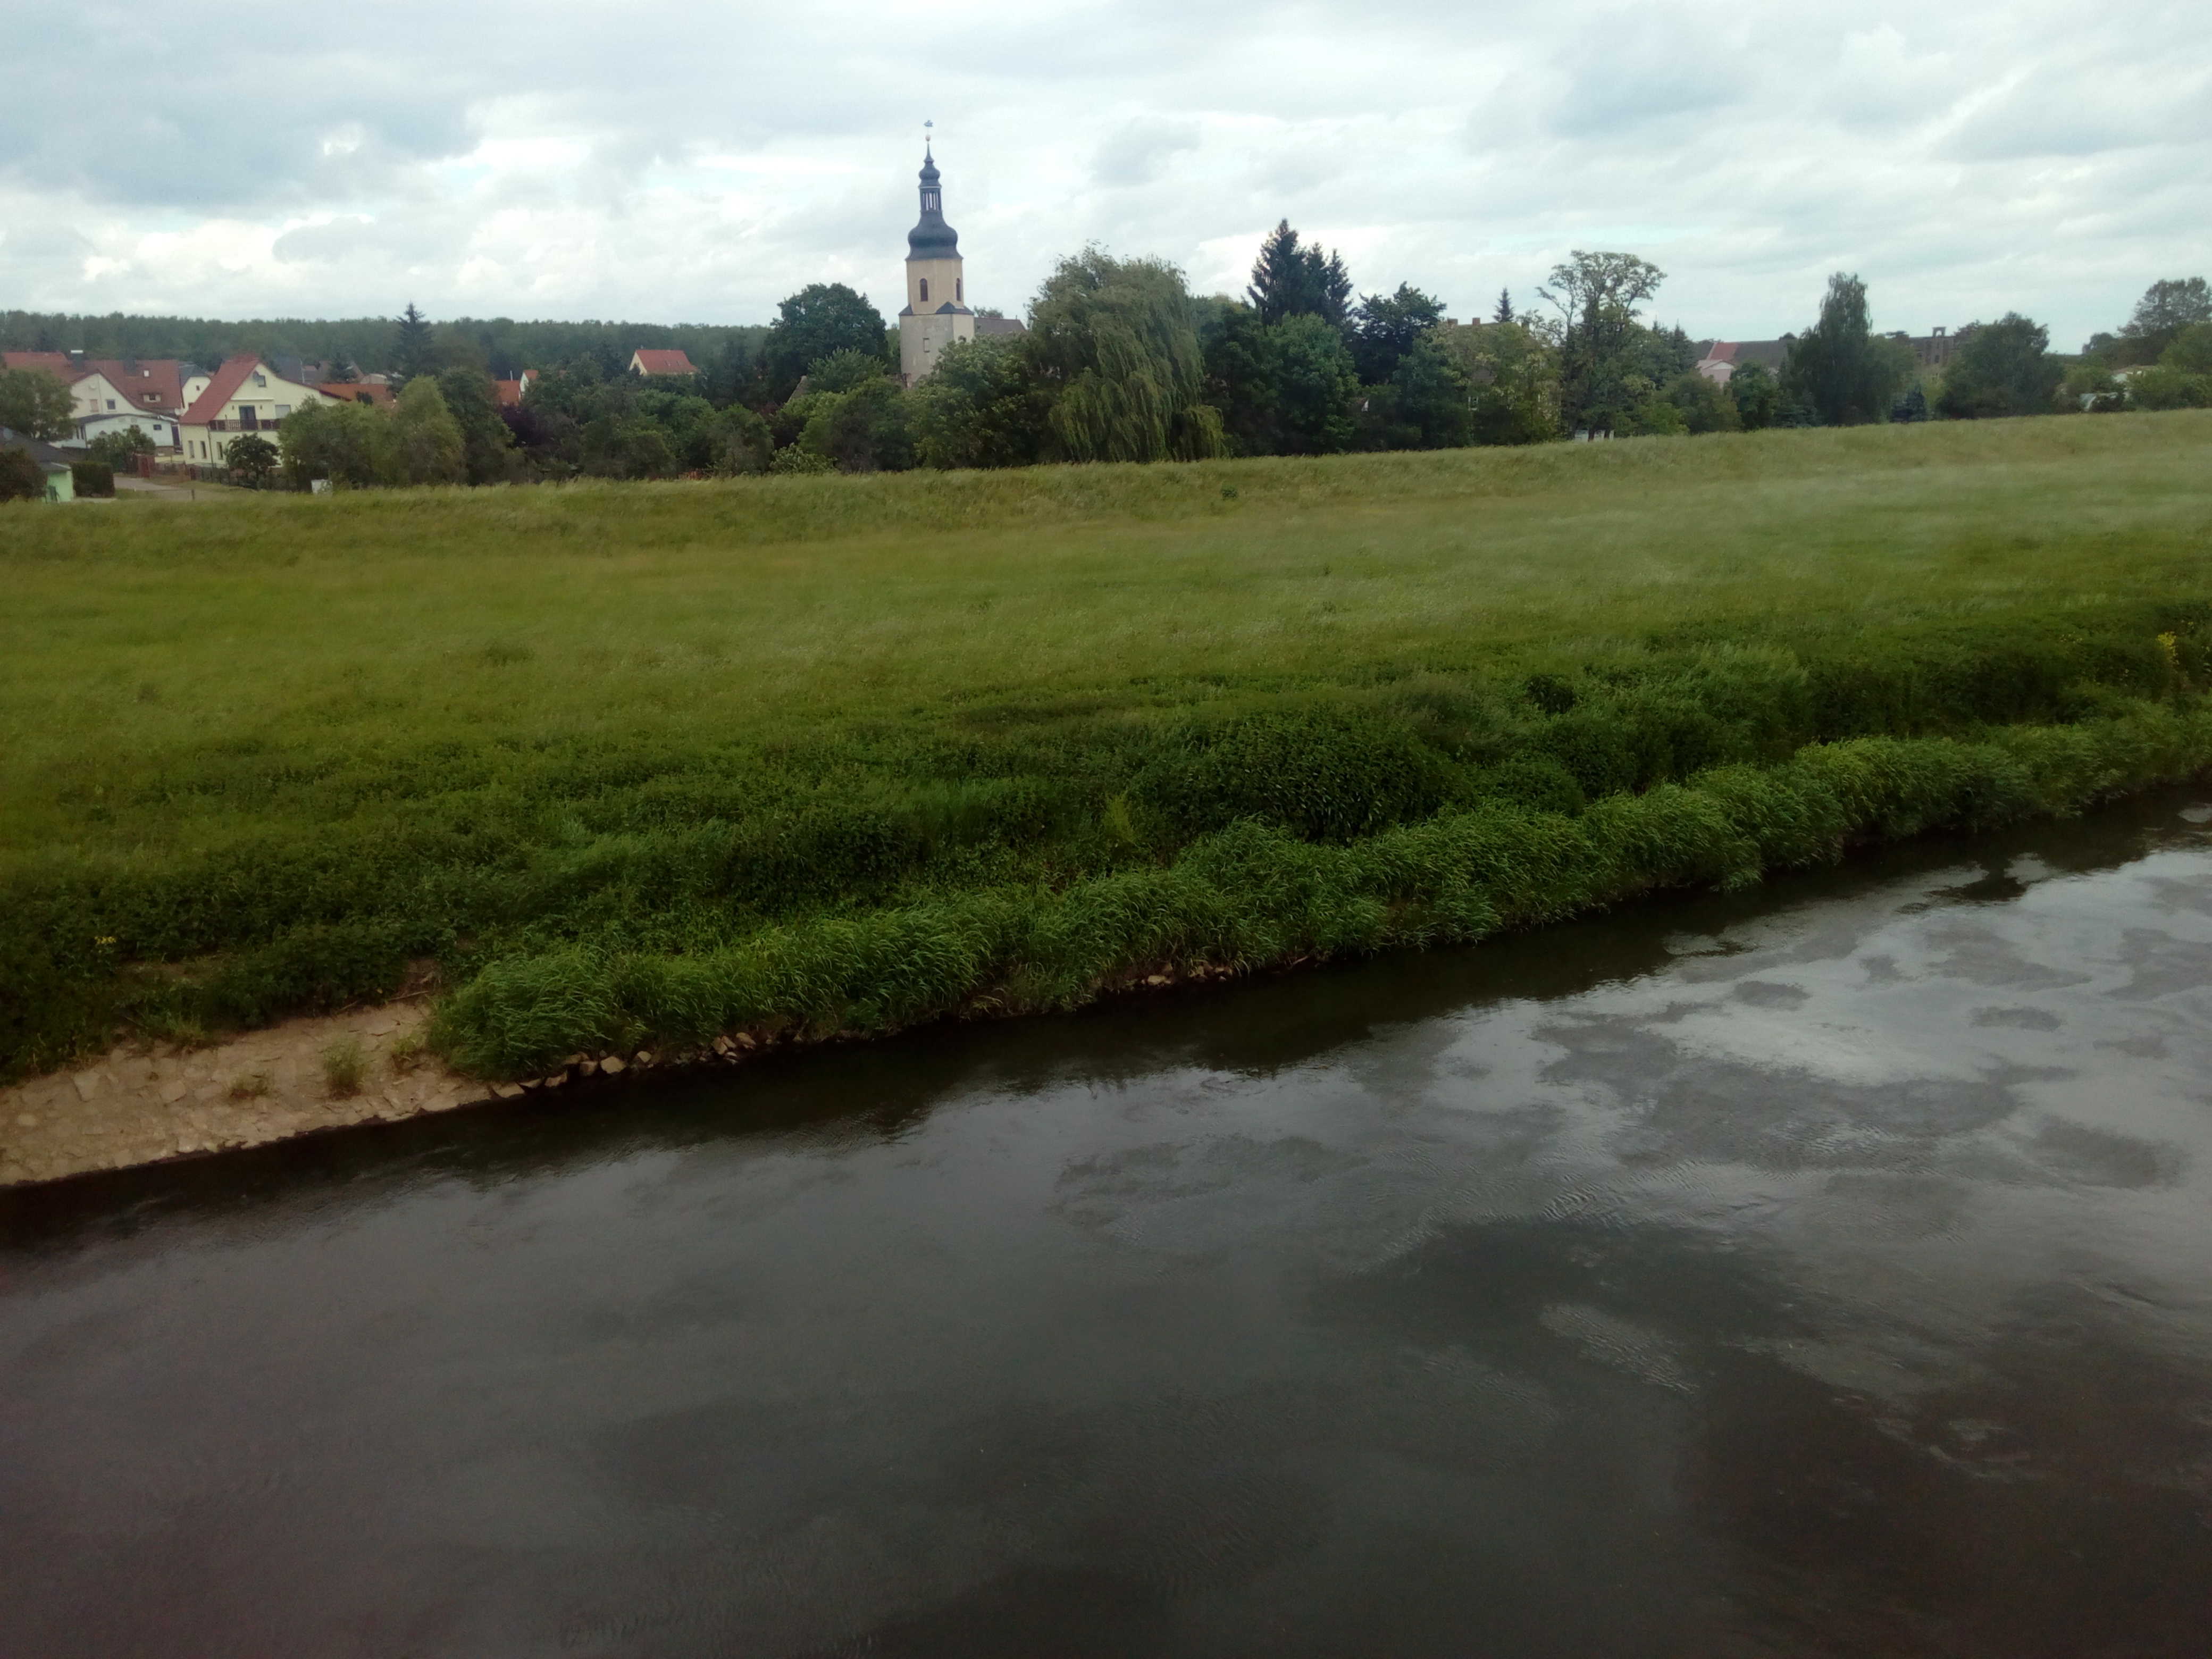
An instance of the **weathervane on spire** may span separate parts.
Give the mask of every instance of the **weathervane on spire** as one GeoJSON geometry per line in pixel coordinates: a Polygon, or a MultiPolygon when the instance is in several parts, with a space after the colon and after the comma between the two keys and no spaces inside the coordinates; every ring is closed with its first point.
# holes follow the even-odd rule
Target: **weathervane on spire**
{"type": "Polygon", "coordinates": [[[925,142],[926,155],[929,153],[931,143],[931,131],[933,127],[933,121],[926,119],[924,124],[925,131],[925,142]]]}

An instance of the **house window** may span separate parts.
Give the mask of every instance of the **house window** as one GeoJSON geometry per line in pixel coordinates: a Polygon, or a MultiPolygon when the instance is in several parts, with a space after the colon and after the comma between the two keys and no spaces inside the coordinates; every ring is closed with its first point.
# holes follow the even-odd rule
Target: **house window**
{"type": "Polygon", "coordinates": [[[929,289],[927,278],[921,278],[920,283],[920,298],[921,301],[926,303],[929,298],[929,289]]]}
{"type": "Polygon", "coordinates": [[[106,410],[113,410],[116,407],[116,402],[112,399],[105,400],[106,410]]]}
{"type": "Polygon", "coordinates": [[[258,416],[257,408],[249,404],[240,404],[240,429],[243,431],[254,431],[258,429],[258,416]]]}
{"type": "Polygon", "coordinates": [[[275,406],[274,413],[276,419],[280,420],[288,416],[291,411],[291,406],[279,404],[275,406]]]}
{"type": "Polygon", "coordinates": [[[252,374],[252,382],[257,386],[266,386],[267,383],[265,374],[257,372],[252,374]]]}
{"type": "Polygon", "coordinates": [[[956,303],[964,303],[964,283],[963,279],[956,277],[956,303]]]}

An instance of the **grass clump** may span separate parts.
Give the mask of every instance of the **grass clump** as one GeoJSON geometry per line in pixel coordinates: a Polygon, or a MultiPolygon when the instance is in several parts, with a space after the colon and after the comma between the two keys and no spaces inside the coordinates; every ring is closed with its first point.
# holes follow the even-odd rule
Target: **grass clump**
{"type": "Polygon", "coordinates": [[[1152,963],[1234,963],[1474,937],[1674,882],[1736,882],[1867,839],[2060,809],[2198,768],[2199,702],[2212,680],[2212,501],[2201,488],[2212,416],[2188,411],[2130,420],[1987,422],[1199,465],[238,500],[141,518],[13,514],[0,555],[13,599],[0,618],[0,1075],[59,1065],[117,1028],[229,1030],[394,994],[429,961],[449,986],[434,1040],[476,1070],[518,1076],[574,1052],[691,1048],[732,1028],[880,1030],[942,1013],[1067,1006],[1152,963]]]}
{"type": "Polygon", "coordinates": [[[333,1097],[346,1097],[357,1094],[362,1088],[368,1064],[362,1045],[356,1036],[348,1035],[332,1041],[321,1053],[321,1064],[327,1088],[333,1097]]]}

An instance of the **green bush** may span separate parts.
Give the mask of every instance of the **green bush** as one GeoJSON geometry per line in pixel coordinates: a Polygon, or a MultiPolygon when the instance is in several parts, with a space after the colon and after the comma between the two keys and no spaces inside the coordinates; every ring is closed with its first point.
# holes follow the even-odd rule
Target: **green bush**
{"type": "Polygon", "coordinates": [[[116,493],[114,468],[104,460],[88,460],[72,463],[70,468],[75,494],[79,497],[112,497],[116,493]]]}

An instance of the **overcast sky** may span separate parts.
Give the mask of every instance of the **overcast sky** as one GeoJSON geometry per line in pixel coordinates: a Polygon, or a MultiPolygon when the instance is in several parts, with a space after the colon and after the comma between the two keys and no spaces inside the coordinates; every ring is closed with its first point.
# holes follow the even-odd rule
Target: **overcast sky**
{"type": "Polygon", "coordinates": [[[2212,273],[2212,4],[2136,0],[1950,0],[1950,3],[1379,3],[1272,7],[1133,0],[934,6],[831,0],[783,7],[395,0],[374,7],[160,9],[96,3],[42,9],[0,106],[0,307],[236,316],[389,314],[411,298],[432,314],[755,322],[807,281],[846,281],[895,312],[924,118],[933,119],[973,302],[1019,313],[1054,257],[1087,242],[1176,260],[1201,291],[1241,289],[1261,235],[1280,217],[1344,252],[1361,289],[1415,283],[1462,316],[1490,310],[1502,286],[1522,301],[1574,247],[1632,250],[1668,272],[1655,311],[1702,337],[1766,337],[1810,321],[1827,272],[1848,269],[1869,281],[1877,327],[1925,330],[2020,309],[2049,324],[2062,350],[2121,320],[2152,279],[2212,273]]]}

